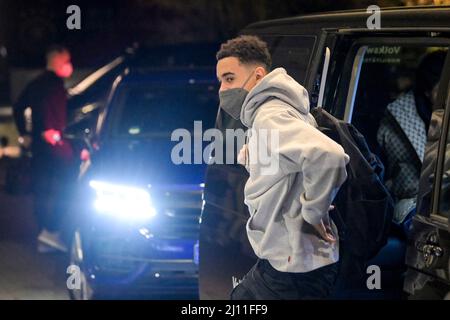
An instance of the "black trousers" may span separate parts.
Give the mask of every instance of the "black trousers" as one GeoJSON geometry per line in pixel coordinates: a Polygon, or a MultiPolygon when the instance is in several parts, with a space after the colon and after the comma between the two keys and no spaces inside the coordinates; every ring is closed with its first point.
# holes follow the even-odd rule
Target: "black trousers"
{"type": "Polygon", "coordinates": [[[72,162],[56,157],[45,150],[33,150],[33,158],[31,163],[33,200],[34,213],[37,219],[38,225],[40,230],[45,229],[52,231],[60,231],[62,223],[68,210],[69,202],[73,187],[76,181],[76,171],[72,162]]]}
{"type": "Polygon", "coordinates": [[[235,287],[231,294],[231,300],[290,300],[313,299],[326,299],[329,295],[334,287],[337,278],[338,270],[338,263],[333,264],[305,273],[295,273],[281,272],[273,268],[267,260],[259,260],[248,273],[239,285],[235,287]]]}

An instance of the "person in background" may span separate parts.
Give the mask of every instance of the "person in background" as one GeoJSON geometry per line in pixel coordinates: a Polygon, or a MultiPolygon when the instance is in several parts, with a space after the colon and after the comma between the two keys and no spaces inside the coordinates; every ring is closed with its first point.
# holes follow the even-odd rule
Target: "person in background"
{"type": "Polygon", "coordinates": [[[66,125],[67,109],[67,95],[64,85],[64,79],[70,77],[73,71],[70,52],[67,48],[60,46],[51,46],[46,53],[46,70],[29,83],[22,92],[13,106],[15,119],[19,134],[19,142],[25,147],[31,147],[32,155],[31,167],[32,171],[32,189],[34,197],[34,210],[40,231],[38,238],[38,250],[54,249],[66,251],[66,247],[61,239],[59,230],[63,214],[65,213],[67,202],[67,187],[70,183],[71,169],[73,158],[71,145],[61,135],[66,125]],[[25,112],[31,110],[31,132],[27,131],[25,112]]]}
{"type": "Polygon", "coordinates": [[[377,139],[385,159],[386,174],[385,178],[386,184],[396,202],[394,213],[394,223],[402,227],[403,231],[408,232],[411,219],[416,210],[416,197],[418,193],[420,173],[424,156],[428,130],[431,118],[433,105],[435,104],[440,77],[447,51],[439,50],[427,54],[422,58],[417,69],[414,89],[402,94],[394,101],[387,106],[384,118],[381,121],[377,134],[377,139]]]}

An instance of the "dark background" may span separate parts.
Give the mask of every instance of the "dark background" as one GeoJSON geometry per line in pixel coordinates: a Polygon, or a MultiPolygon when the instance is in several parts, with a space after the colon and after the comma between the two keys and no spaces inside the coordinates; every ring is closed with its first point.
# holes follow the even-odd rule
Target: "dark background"
{"type": "MultiPolygon", "coordinates": [[[[76,65],[83,67],[96,66],[104,62],[128,45],[136,41],[148,46],[154,45],[201,42],[216,42],[232,37],[242,28],[250,23],[263,20],[286,17],[308,13],[359,8],[365,8],[374,3],[382,7],[404,5],[411,1],[401,0],[386,0],[380,1],[368,0],[285,0],[281,1],[267,0],[123,0],[94,1],[16,0],[0,0],[0,45],[4,45],[8,49],[9,63],[16,66],[35,67],[42,64],[42,53],[49,44],[64,43],[72,50],[76,65]],[[77,4],[81,9],[82,30],[67,30],[66,21],[69,16],[66,12],[67,6],[77,4]]],[[[432,1],[412,1],[415,2],[434,2],[432,1]]]]}
{"type": "Polygon", "coordinates": [[[183,50],[190,50],[182,45],[195,43],[210,44],[219,47],[219,43],[236,35],[240,29],[253,22],[319,12],[353,9],[364,9],[373,4],[377,4],[381,7],[450,4],[450,0],[285,0],[278,1],[267,0],[90,0],[0,0],[0,107],[10,104],[17,89],[11,89],[11,69],[33,70],[44,67],[44,51],[50,44],[62,44],[67,46],[72,53],[75,70],[92,70],[105,64],[123,52],[125,48],[137,43],[146,47],[179,44],[183,50]],[[78,5],[81,10],[81,30],[70,30],[65,26],[69,16],[66,12],[69,5],[78,5]]]}

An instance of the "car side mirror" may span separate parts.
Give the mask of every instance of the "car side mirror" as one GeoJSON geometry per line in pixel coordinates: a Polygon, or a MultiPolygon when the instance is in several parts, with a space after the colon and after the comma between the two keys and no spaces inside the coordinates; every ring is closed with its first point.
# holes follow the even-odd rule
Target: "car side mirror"
{"type": "Polygon", "coordinates": [[[64,130],[63,135],[65,139],[72,140],[83,140],[86,134],[89,134],[91,126],[91,121],[87,121],[90,119],[84,119],[78,122],[69,124],[64,130]]]}

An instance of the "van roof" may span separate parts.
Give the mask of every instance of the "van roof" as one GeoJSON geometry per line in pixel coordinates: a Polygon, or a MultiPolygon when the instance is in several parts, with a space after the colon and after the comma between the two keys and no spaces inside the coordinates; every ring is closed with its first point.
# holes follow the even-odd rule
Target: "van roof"
{"type": "MultiPolygon", "coordinates": [[[[291,33],[295,33],[295,26],[301,27],[303,31],[330,28],[344,29],[351,28],[362,28],[367,29],[367,19],[372,13],[366,11],[366,9],[326,12],[273,20],[264,21],[251,24],[244,29],[241,33],[252,33],[257,32],[278,33],[282,32],[287,34],[291,33]]],[[[413,7],[397,7],[381,8],[381,28],[414,28],[435,27],[450,28],[450,6],[417,6],[413,7]]]]}

